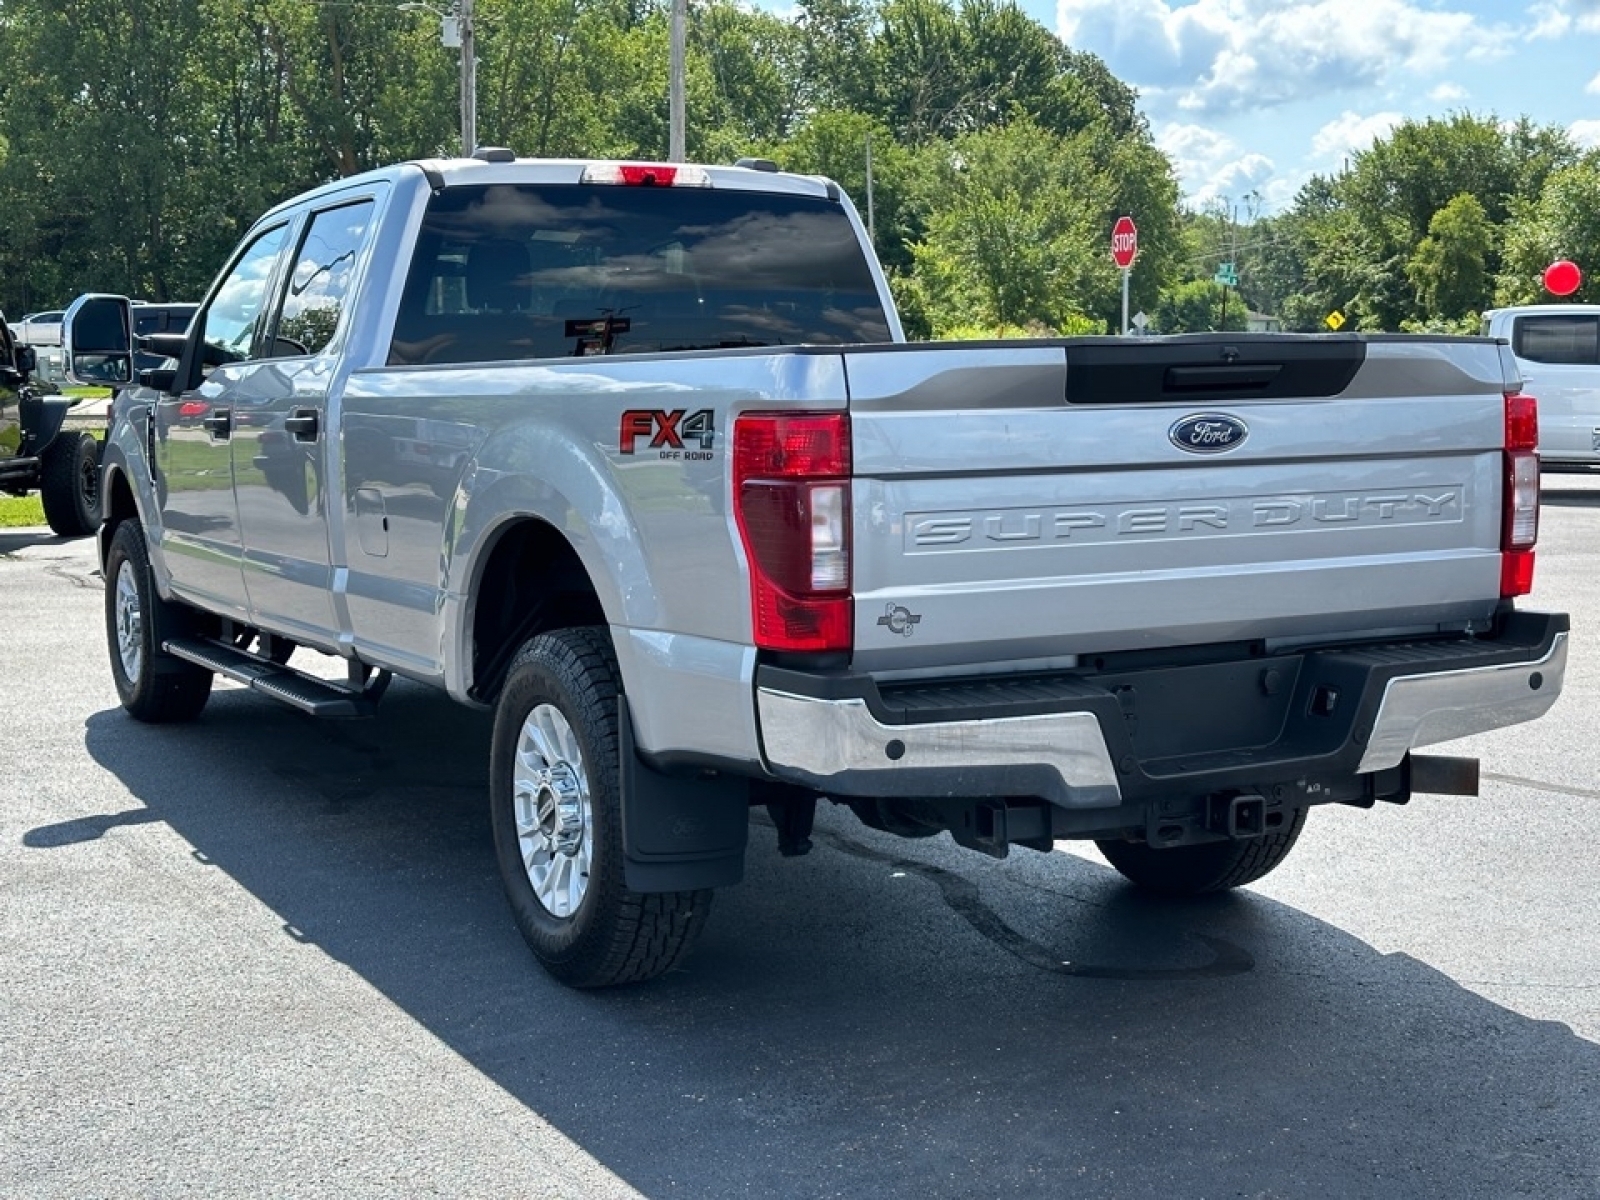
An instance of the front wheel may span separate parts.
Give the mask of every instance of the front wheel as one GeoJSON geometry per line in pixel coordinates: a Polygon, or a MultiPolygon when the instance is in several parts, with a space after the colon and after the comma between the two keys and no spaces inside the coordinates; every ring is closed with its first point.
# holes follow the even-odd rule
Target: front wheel
{"type": "Polygon", "coordinates": [[[1308,810],[1300,807],[1285,824],[1254,839],[1221,841],[1169,848],[1152,848],[1148,844],[1114,840],[1097,841],[1100,851],[1118,872],[1142,889],[1173,896],[1197,895],[1233,889],[1253,882],[1268,874],[1285,859],[1300,835],[1308,810]]]}
{"type": "Polygon", "coordinates": [[[135,519],[118,524],[107,555],[105,617],[113,679],[124,709],[136,719],[151,723],[172,723],[193,720],[205,706],[214,680],[211,672],[173,656],[161,648],[167,638],[185,632],[192,619],[191,610],[160,598],[151,572],[142,524],[135,519]]]}
{"type": "Polygon", "coordinates": [[[491,752],[491,818],[498,862],[516,923],[538,960],[558,980],[574,987],[591,988],[648,980],[668,971],[689,951],[706,919],[712,894],[709,890],[642,894],[626,888],[621,820],[618,725],[619,685],[614,653],[604,630],[574,627],[538,635],[524,644],[513,661],[497,705],[491,752]]]}
{"type": "Polygon", "coordinates": [[[100,523],[100,445],[91,433],[70,434],[62,432],[46,447],[40,467],[40,496],[46,519],[53,532],[62,537],[77,537],[94,533],[100,523]]]}

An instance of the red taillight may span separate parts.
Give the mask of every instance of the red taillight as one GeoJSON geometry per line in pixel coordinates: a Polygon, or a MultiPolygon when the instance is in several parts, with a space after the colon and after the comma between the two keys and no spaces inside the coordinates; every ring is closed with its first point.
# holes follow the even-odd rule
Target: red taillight
{"type": "Polygon", "coordinates": [[[850,592],[849,522],[850,426],[845,413],[745,413],[736,420],[733,438],[733,488],[736,519],[750,570],[755,645],[763,649],[813,652],[851,649],[853,608],[850,592]]]}
{"type": "Polygon", "coordinates": [[[1505,473],[1503,502],[1501,596],[1505,598],[1528,594],[1532,590],[1534,569],[1534,546],[1537,540],[1539,509],[1539,479],[1537,403],[1533,397],[1508,393],[1505,398],[1505,473]]]}
{"type": "Polygon", "coordinates": [[[1509,451],[1536,450],[1538,442],[1537,402],[1533,397],[1519,394],[1508,394],[1505,398],[1505,449],[1509,451]]]}

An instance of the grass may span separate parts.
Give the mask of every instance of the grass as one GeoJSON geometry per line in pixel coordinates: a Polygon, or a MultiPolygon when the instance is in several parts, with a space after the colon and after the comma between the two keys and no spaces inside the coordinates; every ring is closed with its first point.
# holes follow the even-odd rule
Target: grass
{"type": "Polygon", "coordinates": [[[0,496],[0,528],[9,528],[37,526],[46,524],[41,501],[36,493],[23,497],[0,496]]]}
{"type": "MultiPolygon", "coordinates": [[[[12,528],[42,526],[46,524],[42,503],[36,491],[20,497],[0,494],[0,528],[12,528]]],[[[109,389],[79,388],[68,394],[83,393],[86,398],[93,398],[97,395],[109,395],[109,389]]]]}

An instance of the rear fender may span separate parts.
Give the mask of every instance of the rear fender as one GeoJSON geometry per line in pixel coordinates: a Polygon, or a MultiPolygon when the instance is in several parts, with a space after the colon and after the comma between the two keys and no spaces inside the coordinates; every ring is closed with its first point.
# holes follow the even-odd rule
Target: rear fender
{"type": "MultiPolygon", "coordinates": [[[[594,450],[572,440],[563,445],[547,444],[539,449],[540,477],[499,465],[513,454],[503,442],[520,440],[515,430],[487,444],[465,474],[453,508],[460,520],[446,524],[444,554],[446,564],[446,686],[453,696],[465,700],[473,684],[471,671],[476,592],[500,537],[514,525],[530,520],[542,522],[561,535],[576,554],[590,580],[608,624],[654,626],[662,616],[635,524],[594,450]]],[[[556,442],[548,425],[541,432],[550,443],[556,442]]]]}

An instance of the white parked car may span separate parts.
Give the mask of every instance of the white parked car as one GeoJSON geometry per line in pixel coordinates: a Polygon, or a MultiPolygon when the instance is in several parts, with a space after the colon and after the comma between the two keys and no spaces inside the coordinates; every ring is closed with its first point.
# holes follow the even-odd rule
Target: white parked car
{"type": "Polygon", "coordinates": [[[1482,333],[1507,340],[1521,370],[1524,391],[1538,400],[1540,468],[1547,471],[1600,471],[1600,305],[1576,304],[1551,304],[1514,307],[1488,311],[1483,317],[1482,333]]]}
{"type": "Polygon", "coordinates": [[[62,341],[62,323],[63,313],[60,309],[26,315],[12,327],[17,344],[37,347],[48,346],[60,347],[62,341]]]}

